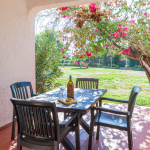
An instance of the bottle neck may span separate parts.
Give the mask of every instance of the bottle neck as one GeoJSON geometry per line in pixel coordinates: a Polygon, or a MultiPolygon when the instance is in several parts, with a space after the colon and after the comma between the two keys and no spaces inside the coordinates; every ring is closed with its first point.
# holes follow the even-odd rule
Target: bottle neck
{"type": "Polygon", "coordinates": [[[69,79],[68,85],[69,84],[73,84],[72,80],[72,76],[70,74],[69,79]]]}

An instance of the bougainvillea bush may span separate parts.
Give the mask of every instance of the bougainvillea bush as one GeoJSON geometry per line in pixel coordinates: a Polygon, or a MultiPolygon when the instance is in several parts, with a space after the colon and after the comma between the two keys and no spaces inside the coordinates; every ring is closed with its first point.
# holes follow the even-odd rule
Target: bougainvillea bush
{"type": "MultiPolygon", "coordinates": [[[[124,55],[135,60],[139,61],[140,65],[145,71],[150,83],[150,14],[149,16],[150,10],[150,2],[147,0],[125,1],[127,0],[116,0],[112,2],[111,1],[99,3],[93,3],[85,5],[75,6],[69,6],[65,7],[57,8],[57,10],[62,18],[68,18],[70,21],[70,26],[65,27],[60,35],[60,39],[63,39],[63,34],[68,34],[68,41],[70,45],[74,45],[74,56],[78,57],[83,59],[89,57],[95,57],[103,54],[107,52],[114,53],[120,55],[124,55]]],[[[63,55],[65,55],[65,52],[69,50],[64,48],[63,55]]]]}
{"type": "Polygon", "coordinates": [[[59,84],[56,80],[61,74],[62,73],[60,69],[57,67],[60,59],[61,59],[62,55],[61,57],[60,49],[63,45],[63,43],[59,42],[58,43],[55,41],[59,39],[58,33],[51,30],[45,29],[44,31],[39,34],[35,36],[35,51],[36,69],[36,89],[37,93],[42,93],[50,90],[54,88],[59,86],[59,84]]]}

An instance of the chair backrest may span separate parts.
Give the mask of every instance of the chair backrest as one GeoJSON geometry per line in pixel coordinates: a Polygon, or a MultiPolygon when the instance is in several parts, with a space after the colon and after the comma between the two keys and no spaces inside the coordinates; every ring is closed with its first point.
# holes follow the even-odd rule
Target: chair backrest
{"type": "Polygon", "coordinates": [[[22,99],[28,99],[30,94],[31,98],[33,95],[33,91],[32,87],[31,82],[17,82],[15,83],[14,83],[11,85],[10,86],[12,93],[13,98],[22,99]],[[30,92],[31,93],[28,92],[29,90],[30,92]]]}
{"type": "Polygon", "coordinates": [[[45,139],[50,140],[58,140],[59,136],[58,132],[58,118],[57,111],[55,103],[49,103],[51,102],[46,103],[31,101],[24,100],[12,98],[13,99],[10,99],[12,102],[16,112],[18,125],[18,134],[19,134],[22,136],[20,137],[25,136],[35,138],[43,140],[45,139]]]}
{"type": "Polygon", "coordinates": [[[98,89],[98,85],[99,79],[91,78],[77,78],[76,81],[76,88],[90,89],[98,89]]]}
{"type": "Polygon", "coordinates": [[[134,86],[131,91],[129,99],[128,107],[128,111],[130,111],[130,118],[132,118],[132,114],[133,112],[136,99],[137,94],[140,92],[141,92],[141,88],[136,86],[134,86]]]}

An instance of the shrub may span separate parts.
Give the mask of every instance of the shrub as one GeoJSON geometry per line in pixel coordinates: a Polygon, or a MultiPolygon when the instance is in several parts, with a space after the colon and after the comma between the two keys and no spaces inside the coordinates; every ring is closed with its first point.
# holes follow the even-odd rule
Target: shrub
{"type": "Polygon", "coordinates": [[[56,42],[58,37],[57,33],[51,30],[45,29],[45,31],[35,36],[35,51],[36,69],[36,89],[37,93],[42,93],[50,90],[54,88],[59,86],[59,84],[56,80],[61,74],[62,73],[60,69],[57,66],[60,64],[59,61],[61,58],[60,50],[62,46],[62,44],[56,42]]]}

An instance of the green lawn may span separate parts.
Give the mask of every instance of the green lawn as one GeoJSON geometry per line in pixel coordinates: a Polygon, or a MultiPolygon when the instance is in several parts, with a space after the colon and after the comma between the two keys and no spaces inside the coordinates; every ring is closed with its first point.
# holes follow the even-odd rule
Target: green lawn
{"type": "Polygon", "coordinates": [[[104,95],[107,97],[116,98],[126,100],[128,100],[130,92],[133,86],[138,86],[142,88],[142,90],[139,94],[137,98],[136,103],[137,105],[150,106],[150,86],[147,78],[144,71],[135,71],[114,69],[94,68],[91,67],[87,69],[88,68],[80,68],[82,69],[75,67],[58,67],[63,71],[63,75],[57,80],[62,84],[67,84],[67,83],[69,79],[69,75],[73,75],[72,76],[74,84],[75,86],[76,82],[76,78],[81,77],[86,77],[99,78],[99,88],[107,89],[107,93],[104,95]]]}

